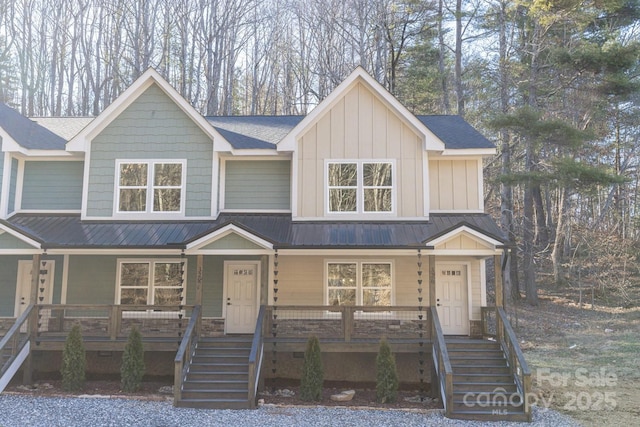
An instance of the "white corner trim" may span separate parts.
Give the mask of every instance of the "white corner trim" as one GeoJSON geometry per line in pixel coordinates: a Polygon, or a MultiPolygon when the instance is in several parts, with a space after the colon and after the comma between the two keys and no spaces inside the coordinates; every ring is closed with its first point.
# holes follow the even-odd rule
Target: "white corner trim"
{"type": "MultiPolygon", "coordinates": [[[[3,168],[2,185],[0,189],[0,218],[6,218],[8,215],[8,209],[10,186],[11,170],[12,156],[7,153],[4,156],[3,168]]],[[[2,143],[4,147],[4,139],[2,143]]]]}
{"type": "Polygon", "coordinates": [[[481,296],[481,305],[482,307],[486,307],[487,303],[487,297],[486,292],[487,294],[486,287],[487,289],[486,276],[486,259],[481,259],[480,262],[480,274],[481,296]]]}
{"type": "Polygon", "coordinates": [[[24,181],[25,163],[22,158],[18,158],[18,162],[16,182],[16,186],[14,202],[14,212],[21,210],[22,206],[22,201],[24,181]]]}

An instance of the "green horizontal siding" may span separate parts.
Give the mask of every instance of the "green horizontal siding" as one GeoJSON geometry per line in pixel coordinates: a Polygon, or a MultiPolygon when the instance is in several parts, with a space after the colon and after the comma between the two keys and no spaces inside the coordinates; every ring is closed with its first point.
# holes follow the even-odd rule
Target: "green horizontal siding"
{"type": "Polygon", "coordinates": [[[225,209],[270,210],[290,210],[291,161],[264,161],[226,161],[225,166],[225,209]]]}
{"type": "Polygon", "coordinates": [[[22,200],[22,209],[45,210],[81,210],[83,170],[84,163],[77,161],[25,161],[22,200]]]}
{"type": "Polygon", "coordinates": [[[0,231],[0,249],[34,249],[34,247],[28,244],[22,240],[6,232],[0,231]]]}
{"type": "Polygon", "coordinates": [[[88,217],[103,216],[111,216],[113,213],[116,172],[115,159],[168,159],[187,159],[185,216],[211,216],[213,145],[212,140],[155,84],[150,87],[98,135],[92,141],[88,186],[87,213],[88,217]]]}
{"type": "Polygon", "coordinates": [[[78,256],[72,255],[69,259],[69,266],[67,290],[66,302],[69,304],[113,304],[115,300],[115,293],[117,265],[115,256],[78,256]]]}
{"type": "Polygon", "coordinates": [[[0,317],[13,317],[15,306],[17,273],[18,269],[18,259],[26,259],[28,258],[15,256],[0,256],[0,263],[2,267],[0,270],[0,317]]]}

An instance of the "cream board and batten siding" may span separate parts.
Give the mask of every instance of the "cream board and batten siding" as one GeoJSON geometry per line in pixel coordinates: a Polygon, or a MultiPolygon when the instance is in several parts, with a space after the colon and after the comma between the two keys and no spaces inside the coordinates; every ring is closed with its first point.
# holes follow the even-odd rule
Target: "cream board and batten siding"
{"type": "Polygon", "coordinates": [[[326,194],[326,161],[331,160],[382,160],[390,160],[394,162],[393,177],[395,211],[393,216],[409,218],[424,217],[424,201],[425,193],[422,179],[426,156],[419,136],[362,83],[358,83],[333,105],[299,140],[297,155],[297,218],[308,219],[327,217],[326,194]]]}
{"type": "Polygon", "coordinates": [[[114,215],[115,181],[117,179],[116,160],[177,160],[186,159],[187,165],[185,172],[186,178],[185,217],[206,217],[211,215],[213,144],[211,139],[154,83],[92,140],[89,164],[86,217],[108,218],[114,215]]]}
{"type": "Polygon", "coordinates": [[[20,211],[39,210],[53,211],[58,210],[73,210],[77,211],[81,210],[82,194],[82,185],[84,162],[80,161],[24,161],[20,211]]]}
{"type": "Polygon", "coordinates": [[[439,157],[439,160],[429,159],[429,178],[430,212],[451,212],[460,211],[483,212],[482,185],[482,163],[481,159],[446,160],[439,157]]]}
{"type": "MultiPolygon", "coordinates": [[[[325,283],[327,262],[392,262],[394,305],[418,306],[416,257],[406,256],[360,256],[332,256],[328,253],[326,256],[282,255],[278,257],[278,305],[325,305],[326,289],[325,283]]],[[[422,285],[425,287],[423,305],[428,304],[428,285],[425,280],[422,285]]],[[[426,261],[423,265],[423,277],[427,277],[428,266],[426,261]]]]}
{"type": "Polygon", "coordinates": [[[227,160],[222,162],[221,173],[223,179],[221,197],[224,203],[220,208],[229,211],[288,211],[292,208],[290,204],[291,174],[291,160],[227,160]]]}

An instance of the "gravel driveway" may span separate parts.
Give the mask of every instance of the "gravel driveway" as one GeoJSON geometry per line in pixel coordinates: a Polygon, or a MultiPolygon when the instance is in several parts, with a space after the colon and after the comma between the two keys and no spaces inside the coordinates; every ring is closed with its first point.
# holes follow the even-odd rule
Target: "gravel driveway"
{"type": "Polygon", "coordinates": [[[254,426],[269,427],[340,426],[369,427],[400,426],[404,427],[421,426],[480,426],[484,425],[499,426],[579,426],[578,423],[554,411],[545,411],[534,409],[534,423],[486,423],[452,420],[444,418],[441,411],[434,411],[423,413],[395,410],[360,410],[324,407],[287,407],[265,406],[257,410],[200,410],[184,408],[174,408],[170,402],[145,401],[125,399],[87,398],[65,398],[35,397],[12,395],[0,395],[0,426],[7,427],[40,426],[44,427],[55,426],[65,427],[140,426],[166,427],[173,426],[254,426]]]}

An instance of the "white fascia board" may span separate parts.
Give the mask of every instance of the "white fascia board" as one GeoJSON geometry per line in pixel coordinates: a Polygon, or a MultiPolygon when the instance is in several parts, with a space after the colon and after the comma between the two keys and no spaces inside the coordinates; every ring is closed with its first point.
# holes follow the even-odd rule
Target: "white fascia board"
{"type": "Polygon", "coordinates": [[[425,242],[430,246],[435,246],[447,241],[456,236],[464,232],[469,234],[483,242],[493,246],[499,246],[503,245],[503,243],[490,237],[467,226],[463,225],[435,239],[425,242]]]}
{"type": "Polygon", "coordinates": [[[378,249],[278,249],[278,255],[295,256],[323,256],[327,257],[348,256],[375,256],[379,257],[398,256],[416,256],[417,253],[417,249],[395,249],[382,248],[378,249]]]}
{"type": "Polygon", "coordinates": [[[180,256],[182,253],[182,249],[123,249],[113,248],[105,249],[95,248],[97,249],[87,248],[80,249],[74,248],[47,248],[46,251],[48,255],[119,255],[117,256],[123,255],[152,256],[169,255],[180,256]]]}
{"type": "Polygon", "coordinates": [[[430,249],[423,253],[428,255],[447,256],[451,256],[472,257],[480,259],[486,258],[497,255],[501,254],[503,250],[497,249],[493,250],[489,249],[430,249]]]}
{"type": "Polygon", "coordinates": [[[225,141],[224,137],[199,113],[156,71],[151,67],[145,72],[96,118],[66,144],[66,151],[78,151],[85,152],[89,150],[90,141],[102,131],[154,83],[168,96],[172,99],[179,108],[197,124],[200,129],[214,141],[214,146],[217,140],[225,141]]]}
{"type": "Polygon", "coordinates": [[[486,157],[495,155],[498,151],[494,148],[478,148],[474,149],[445,149],[441,151],[437,151],[433,153],[430,153],[431,158],[444,157],[467,157],[470,159],[475,158],[478,156],[486,157]]]}
{"type": "Polygon", "coordinates": [[[41,249],[41,244],[38,242],[14,230],[13,229],[2,224],[0,224],[0,233],[5,232],[10,235],[32,246],[37,249],[41,249]]]}
{"type": "Polygon", "coordinates": [[[298,137],[306,132],[309,128],[315,124],[322,114],[329,110],[354,86],[359,83],[363,83],[373,92],[382,99],[386,106],[391,109],[410,127],[417,133],[422,136],[425,150],[444,150],[444,143],[440,140],[402,104],[389,92],[359,65],[355,70],[322,101],[296,126],[292,130],[284,139],[277,144],[278,151],[294,151],[296,147],[298,137]]]}
{"type": "Polygon", "coordinates": [[[273,249],[273,245],[269,242],[254,235],[232,224],[229,224],[192,242],[187,245],[186,249],[189,253],[196,252],[200,248],[216,241],[230,234],[234,233],[257,245],[269,250],[273,249]]]}
{"type": "Polygon", "coordinates": [[[278,152],[274,146],[274,149],[231,149],[229,152],[234,156],[242,157],[249,156],[278,156],[282,153],[278,153],[278,152]]]}

